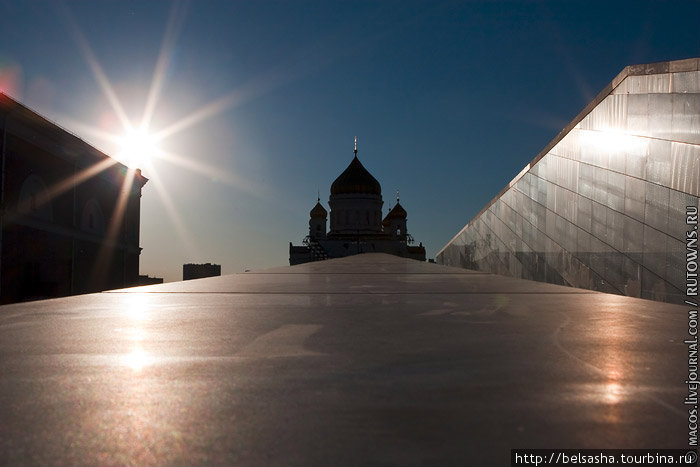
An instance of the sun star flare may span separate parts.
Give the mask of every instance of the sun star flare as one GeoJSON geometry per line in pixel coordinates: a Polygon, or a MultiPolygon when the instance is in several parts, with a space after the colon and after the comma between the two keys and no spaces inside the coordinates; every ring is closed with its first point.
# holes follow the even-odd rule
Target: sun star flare
{"type": "Polygon", "coordinates": [[[156,139],[143,128],[128,130],[120,140],[120,150],[117,158],[130,167],[135,168],[144,168],[152,158],[157,156],[159,151],[156,139]]]}

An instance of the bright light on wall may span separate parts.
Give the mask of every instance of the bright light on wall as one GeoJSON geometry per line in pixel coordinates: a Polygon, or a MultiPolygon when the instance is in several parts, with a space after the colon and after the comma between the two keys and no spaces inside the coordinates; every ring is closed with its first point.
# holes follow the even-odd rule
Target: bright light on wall
{"type": "Polygon", "coordinates": [[[603,129],[599,130],[579,130],[581,148],[588,147],[602,152],[611,153],[624,153],[645,154],[648,143],[648,139],[631,135],[617,129],[603,129]]]}

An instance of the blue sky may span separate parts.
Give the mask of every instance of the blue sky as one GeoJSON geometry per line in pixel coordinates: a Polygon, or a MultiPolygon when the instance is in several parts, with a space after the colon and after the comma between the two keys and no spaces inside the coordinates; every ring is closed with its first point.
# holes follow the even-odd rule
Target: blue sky
{"type": "Polygon", "coordinates": [[[162,155],[142,169],[151,180],[143,190],[141,228],[141,272],[179,281],[183,262],[220,262],[224,273],[288,264],[288,242],[299,243],[308,231],[308,211],[314,206],[318,190],[326,208],[331,184],[352,159],[353,138],[357,135],[360,160],[382,184],[385,214],[393,205],[397,188],[408,215],[408,230],[433,256],[577,114],[626,65],[700,56],[700,2],[616,2],[328,1],[197,1],[186,2],[0,1],[0,87],[26,105],[108,153],[117,154],[120,149],[114,138],[125,132],[109,89],[134,127],[140,124],[149,102],[153,103],[148,132],[162,136],[158,143],[162,155]]]}

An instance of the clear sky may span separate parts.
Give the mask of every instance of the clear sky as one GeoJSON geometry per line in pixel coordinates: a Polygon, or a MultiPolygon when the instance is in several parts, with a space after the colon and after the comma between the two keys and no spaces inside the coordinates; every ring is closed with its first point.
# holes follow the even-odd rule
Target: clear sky
{"type": "Polygon", "coordinates": [[[421,1],[196,1],[117,1],[0,1],[0,89],[109,154],[119,156],[125,127],[141,128],[157,140],[151,159],[139,163],[150,180],[143,190],[141,224],[141,273],[179,281],[183,262],[221,263],[223,274],[288,264],[288,242],[300,243],[308,231],[308,216],[319,192],[326,209],[331,184],[352,159],[353,138],[357,135],[360,160],[382,185],[385,213],[394,205],[396,189],[408,214],[408,230],[433,256],[561,130],[626,65],[700,56],[700,1],[583,1],[529,2],[421,1]]]}

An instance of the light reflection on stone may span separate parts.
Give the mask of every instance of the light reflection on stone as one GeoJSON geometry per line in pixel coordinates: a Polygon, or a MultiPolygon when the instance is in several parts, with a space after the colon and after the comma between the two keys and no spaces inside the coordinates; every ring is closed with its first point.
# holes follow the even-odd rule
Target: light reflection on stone
{"type": "Polygon", "coordinates": [[[607,380],[602,387],[601,401],[609,405],[616,405],[624,402],[628,395],[623,383],[625,373],[624,369],[630,365],[629,356],[623,349],[624,342],[628,341],[630,330],[623,314],[618,313],[617,298],[605,306],[609,311],[609,321],[602,323],[604,339],[601,350],[603,363],[598,365],[607,380]]]}
{"type": "Polygon", "coordinates": [[[615,382],[611,382],[604,385],[603,391],[603,395],[602,400],[609,404],[616,404],[620,402],[625,394],[622,386],[615,382]]]}
{"type": "Polygon", "coordinates": [[[143,341],[147,335],[146,331],[142,328],[138,327],[133,327],[135,328],[130,328],[128,331],[128,339],[134,341],[143,341]]]}
{"type": "Polygon", "coordinates": [[[143,320],[148,318],[151,304],[151,298],[148,294],[136,293],[131,294],[126,294],[125,303],[126,307],[125,311],[129,317],[135,320],[143,320]]]}
{"type": "Polygon", "coordinates": [[[139,372],[146,366],[150,365],[154,361],[153,357],[139,347],[136,347],[131,353],[125,354],[122,358],[122,365],[129,367],[135,371],[139,372]]]}
{"type": "MultiPolygon", "coordinates": [[[[127,294],[125,298],[125,311],[127,315],[132,321],[132,326],[127,329],[127,339],[136,342],[142,342],[147,339],[148,335],[147,331],[143,328],[144,322],[149,316],[151,297],[147,294],[138,294],[127,294]]],[[[131,352],[122,356],[121,360],[121,364],[128,367],[139,373],[145,366],[151,365],[153,357],[143,350],[138,343],[131,352]]]]}

